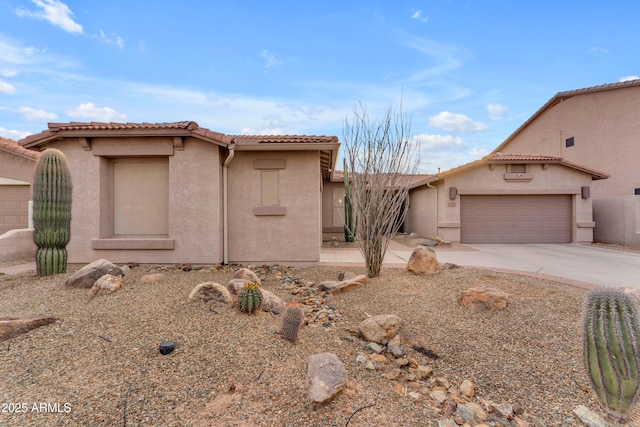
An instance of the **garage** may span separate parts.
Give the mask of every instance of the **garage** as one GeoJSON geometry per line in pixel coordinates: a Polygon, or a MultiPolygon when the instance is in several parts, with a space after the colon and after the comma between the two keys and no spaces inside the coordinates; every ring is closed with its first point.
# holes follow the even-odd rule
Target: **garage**
{"type": "Polygon", "coordinates": [[[28,226],[28,204],[31,197],[30,185],[0,185],[0,236],[9,230],[27,228],[28,226]]]}
{"type": "Polygon", "coordinates": [[[572,241],[572,195],[463,195],[460,200],[461,232],[461,243],[568,243],[572,241]]]}

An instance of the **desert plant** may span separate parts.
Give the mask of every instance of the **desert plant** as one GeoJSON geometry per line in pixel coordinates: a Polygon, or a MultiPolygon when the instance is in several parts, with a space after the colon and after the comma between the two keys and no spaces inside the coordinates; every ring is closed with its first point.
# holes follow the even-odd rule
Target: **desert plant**
{"type": "Polygon", "coordinates": [[[254,282],[248,282],[244,287],[238,294],[238,304],[241,311],[250,314],[256,311],[261,307],[262,303],[262,295],[259,288],[259,284],[254,282]]]}
{"type": "Polygon", "coordinates": [[[36,255],[37,275],[42,276],[66,272],[67,255],[66,246],[70,238],[70,228],[72,188],[71,176],[64,154],[58,150],[52,149],[47,149],[41,155],[35,167],[33,190],[33,207],[34,241],[38,247],[36,255]]]}
{"type": "Polygon", "coordinates": [[[349,182],[349,178],[346,159],[343,159],[344,179],[345,192],[344,205],[344,236],[346,242],[354,242],[355,240],[354,236],[355,230],[353,214],[353,210],[351,198],[351,190],[349,182]]]}
{"type": "Polygon", "coordinates": [[[292,304],[286,308],[283,316],[280,333],[284,338],[293,343],[297,342],[298,333],[301,327],[304,318],[302,309],[299,304],[292,304]]]}
{"type": "Polygon", "coordinates": [[[586,296],[584,312],[584,350],[586,366],[594,389],[604,409],[613,418],[622,421],[630,411],[637,398],[640,385],[640,320],[637,307],[632,298],[620,290],[609,288],[591,290],[586,296]]]}

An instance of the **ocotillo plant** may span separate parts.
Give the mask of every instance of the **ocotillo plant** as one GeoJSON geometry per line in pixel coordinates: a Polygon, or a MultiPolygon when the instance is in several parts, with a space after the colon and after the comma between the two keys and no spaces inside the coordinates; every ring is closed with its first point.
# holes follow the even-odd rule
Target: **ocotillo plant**
{"type": "Polygon", "coordinates": [[[297,342],[298,333],[302,325],[304,317],[300,304],[290,304],[285,310],[282,321],[280,333],[284,338],[293,343],[297,342]]]}
{"type": "Polygon", "coordinates": [[[344,185],[345,189],[344,208],[344,236],[346,242],[354,242],[355,238],[354,239],[355,231],[354,224],[353,211],[351,197],[351,191],[349,181],[346,159],[343,160],[344,170],[344,185]]]}
{"type": "Polygon", "coordinates": [[[586,296],[584,312],[584,349],[586,366],[594,389],[602,405],[611,417],[621,422],[630,411],[636,400],[640,386],[640,320],[637,307],[630,296],[617,289],[603,288],[590,291],[586,296]]]}
{"type": "Polygon", "coordinates": [[[238,300],[240,311],[251,314],[260,308],[262,304],[262,294],[260,291],[258,283],[252,282],[248,282],[244,287],[238,294],[238,300]]]}
{"type": "Polygon", "coordinates": [[[64,154],[58,150],[52,149],[46,149],[41,155],[36,165],[34,177],[33,192],[33,207],[34,241],[38,247],[36,255],[37,275],[42,276],[61,273],[66,271],[67,255],[66,246],[70,238],[71,207],[72,189],[71,175],[64,154]]]}

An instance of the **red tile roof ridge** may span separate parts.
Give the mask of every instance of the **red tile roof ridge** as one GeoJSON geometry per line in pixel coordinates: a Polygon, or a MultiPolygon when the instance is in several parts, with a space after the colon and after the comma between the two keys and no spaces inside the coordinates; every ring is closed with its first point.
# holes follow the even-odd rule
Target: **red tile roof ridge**
{"type": "Polygon", "coordinates": [[[26,149],[19,145],[18,142],[7,138],[0,137],[0,150],[8,152],[22,156],[28,158],[32,160],[36,160],[40,157],[40,153],[36,151],[26,149]]]}
{"type": "Polygon", "coordinates": [[[489,154],[484,158],[490,161],[510,161],[514,160],[531,161],[558,161],[562,160],[562,157],[545,155],[535,154],[508,153],[498,152],[498,153],[489,154]]]}

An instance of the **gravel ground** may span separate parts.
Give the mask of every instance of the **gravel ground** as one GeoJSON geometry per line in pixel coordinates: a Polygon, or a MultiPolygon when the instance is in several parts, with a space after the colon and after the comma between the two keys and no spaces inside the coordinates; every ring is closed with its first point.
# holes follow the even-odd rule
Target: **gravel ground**
{"type": "MultiPolygon", "coordinates": [[[[165,426],[345,426],[434,426],[445,416],[428,391],[447,380],[453,393],[464,379],[475,383],[474,403],[507,402],[524,411],[521,418],[547,426],[582,426],[571,410],[578,404],[602,414],[583,369],[580,319],[584,290],[544,280],[469,268],[451,269],[430,277],[416,277],[398,269],[384,269],[381,277],[370,279],[365,286],[328,299],[322,307],[334,310],[335,319],[312,321],[301,330],[298,342],[294,345],[278,336],[279,318],[271,313],[243,314],[236,309],[187,299],[190,290],[199,283],[213,281],[227,285],[234,272],[208,268],[188,270],[138,267],[126,275],[122,292],[88,299],[87,290],[64,288],[65,274],[41,279],[32,274],[0,277],[0,316],[43,314],[60,316],[60,321],[0,343],[0,403],[19,404],[24,413],[0,413],[0,426],[96,426],[100,425],[165,426]],[[365,317],[379,314],[397,314],[403,319],[401,347],[420,364],[433,367],[433,378],[420,382],[406,383],[404,377],[392,381],[385,375],[393,366],[392,362],[382,370],[370,370],[355,360],[358,353],[369,355],[355,331],[365,317]],[[308,407],[305,386],[308,356],[331,351],[345,364],[349,378],[348,386],[336,399],[318,408],[308,407]],[[455,300],[461,290],[481,284],[495,286],[510,294],[510,304],[502,311],[467,310],[455,300]],[[435,361],[412,349],[410,343],[419,341],[440,356],[435,361]],[[175,352],[165,356],[159,354],[158,343],[170,339],[179,342],[175,352]],[[145,284],[140,281],[142,275],[162,271],[166,277],[159,283],[145,284]],[[48,411],[37,412],[32,404],[50,403],[48,411]],[[404,395],[407,388],[421,394],[417,399],[404,395]]],[[[335,279],[344,267],[319,267],[300,269],[258,269],[264,287],[288,301],[307,301],[304,284],[335,279]]],[[[637,414],[630,422],[640,425],[637,414]]],[[[363,269],[349,268],[360,275],[363,269]]]]}

